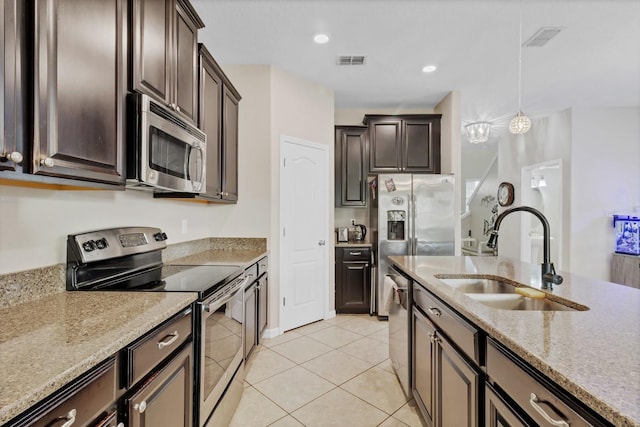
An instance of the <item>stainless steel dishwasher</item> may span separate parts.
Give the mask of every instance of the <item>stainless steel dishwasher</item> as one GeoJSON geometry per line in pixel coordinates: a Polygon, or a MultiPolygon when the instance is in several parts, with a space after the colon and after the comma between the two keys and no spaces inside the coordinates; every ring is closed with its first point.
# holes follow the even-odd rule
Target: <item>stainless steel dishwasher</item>
{"type": "Polygon", "coordinates": [[[390,267],[384,283],[385,299],[385,304],[389,311],[389,354],[392,365],[404,392],[407,397],[411,398],[410,369],[410,343],[411,329],[410,314],[412,287],[412,281],[392,267],[390,267]]]}

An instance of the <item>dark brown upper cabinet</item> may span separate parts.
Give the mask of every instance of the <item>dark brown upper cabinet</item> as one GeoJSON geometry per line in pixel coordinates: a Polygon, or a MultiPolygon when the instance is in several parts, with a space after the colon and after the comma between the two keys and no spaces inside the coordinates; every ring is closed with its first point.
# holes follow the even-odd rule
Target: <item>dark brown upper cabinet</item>
{"type": "Polygon", "coordinates": [[[172,198],[195,199],[212,202],[236,203],[238,198],[238,107],[241,97],[210,53],[203,44],[199,44],[198,68],[199,82],[198,111],[198,125],[207,136],[206,175],[206,192],[198,194],[186,193],[154,193],[155,198],[172,198]]]}
{"type": "Polygon", "coordinates": [[[335,207],[362,207],[366,206],[367,176],[368,165],[366,139],[366,134],[367,128],[362,126],[335,126],[335,207]]]}
{"type": "Polygon", "coordinates": [[[4,94],[2,115],[0,113],[0,171],[17,172],[23,172],[23,165],[29,163],[24,143],[25,135],[24,117],[26,117],[25,102],[27,97],[26,93],[25,66],[21,58],[25,51],[25,13],[23,0],[5,0],[0,7],[0,34],[1,44],[4,48],[0,57],[2,70],[0,77],[0,83],[4,94]]]}
{"type": "Polygon", "coordinates": [[[440,133],[441,114],[427,114],[425,115],[399,115],[395,116],[375,115],[366,115],[363,122],[368,128],[369,156],[369,172],[376,173],[411,172],[440,173],[440,133]]]}
{"type": "Polygon", "coordinates": [[[124,185],[124,161],[123,138],[125,91],[124,85],[125,57],[124,41],[127,4],[125,0],[35,0],[33,17],[33,139],[30,172],[37,175],[71,178],[124,185]]]}
{"type": "Polygon", "coordinates": [[[238,202],[238,105],[241,97],[204,45],[199,46],[199,73],[200,81],[199,104],[199,126],[207,135],[207,192],[199,196],[211,201],[238,202]]]}
{"type": "Polygon", "coordinates": [[[198,94],[197,66],[198,54],[197,31],[205,25],[188,1],[178,0],[131,0],[132,20],[131,18],[132,59],[131,86],[133,90],[150,95],[170,108],[187,120],[195,124],[197,120],[198,94]]]}

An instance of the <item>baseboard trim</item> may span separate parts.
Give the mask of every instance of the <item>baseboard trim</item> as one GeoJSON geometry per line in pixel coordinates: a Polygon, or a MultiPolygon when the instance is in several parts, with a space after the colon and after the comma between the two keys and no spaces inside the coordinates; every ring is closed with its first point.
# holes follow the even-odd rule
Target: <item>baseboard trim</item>
{"type": "Polygon", "coordinates": [[[273,338],[277,336],[281,335],[280,328],[272,328],[268,329],[264,329],[263,333],[262,334],[262,338],[266,339],[273,338]]]}

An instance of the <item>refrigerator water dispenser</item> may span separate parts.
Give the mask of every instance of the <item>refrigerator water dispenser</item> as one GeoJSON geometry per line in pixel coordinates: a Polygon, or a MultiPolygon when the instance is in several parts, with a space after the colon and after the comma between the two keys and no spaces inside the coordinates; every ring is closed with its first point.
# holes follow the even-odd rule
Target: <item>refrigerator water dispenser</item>
{"type": "Polygon", "coordinates": [[[387,240],[405,240],[405,225],[406,211],[402,210],[388,210],[387,213],[387,240]]]}

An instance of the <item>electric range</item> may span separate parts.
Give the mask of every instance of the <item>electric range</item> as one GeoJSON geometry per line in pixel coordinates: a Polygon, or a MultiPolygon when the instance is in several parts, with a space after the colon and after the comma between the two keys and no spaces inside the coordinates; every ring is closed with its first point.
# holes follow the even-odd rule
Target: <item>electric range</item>
{"type": "Polygon", "coordinates": [[[244,352],[244,288],[248,280],[241,266],[213,264],[201,265],[175,265],[163,263],[161,251],[166,247],[167,235],[158,228],[146,227],[123,227],[69,235],[67,241],[66,289],[70,291],[192,292],[199,294],[194,310],[193,340],[194,344],[194,423],[198,426],[205,425],[227,389],[242,389],[244,352]]]}

